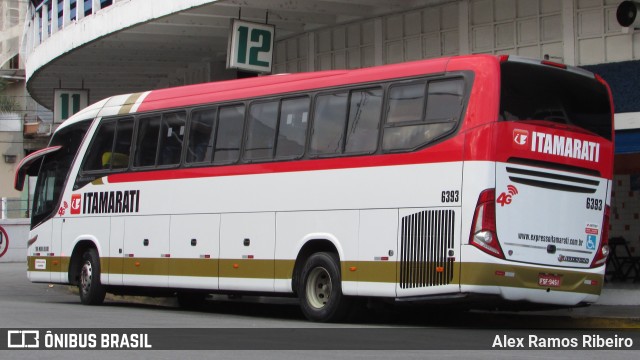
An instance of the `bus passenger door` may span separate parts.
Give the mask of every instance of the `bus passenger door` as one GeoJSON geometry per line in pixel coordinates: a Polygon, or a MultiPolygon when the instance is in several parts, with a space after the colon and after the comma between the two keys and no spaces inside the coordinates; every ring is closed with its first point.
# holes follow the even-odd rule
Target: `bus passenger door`
{"type": "Polygon", "coordinates": [[[195,214],[193,215],[175,215],[171,217],[170,240],[169,287],[179,288],[206,289],[218,289],[218,267],[220,220],[220,214],[195,214]]]}
{"type": "Polygon", "coordinates": [[[275,244],[275,213],[271,212],[251,213],[223,214],[221,215],[219,277],[219,288],[226,290],[245,290],[274,292],[274,286],[275,264],[274,260],[275,244]]]}
{"type": "Polygon", "coordinates": [[[169,250],[169,236],[170,216],[131,216],[125,218],[124,234],[123,285],[131,285],[164,287],[168,286],[168,267],[170,255],[169,250]]]}

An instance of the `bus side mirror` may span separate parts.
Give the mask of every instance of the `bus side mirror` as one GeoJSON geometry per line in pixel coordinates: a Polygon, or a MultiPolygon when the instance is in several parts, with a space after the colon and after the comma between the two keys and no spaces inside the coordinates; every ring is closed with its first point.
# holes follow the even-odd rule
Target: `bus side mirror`
{"type": "Polygon", "coordinates": [[[635,29],[640,29],[640,20],[638,14],[640,11],[640,3],[635,1],[623,1],[618,7],[616,13],[616,18],[618,23],[623,27],[629,27],[635,29]]]}

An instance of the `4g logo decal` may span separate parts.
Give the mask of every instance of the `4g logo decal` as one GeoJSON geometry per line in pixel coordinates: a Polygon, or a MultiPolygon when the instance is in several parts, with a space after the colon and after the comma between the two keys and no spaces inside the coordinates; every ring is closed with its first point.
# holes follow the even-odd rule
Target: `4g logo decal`
{"type": "Polygon", "coordinates": [[[496,201],[499,205],[500,204],[502,208],[503,206],[511,204],[513,197],[518,194],[518,191],[516,187],[512,185],[508,185],[507,188],[507,192],[502,192],[498,197],[496,201]]]}

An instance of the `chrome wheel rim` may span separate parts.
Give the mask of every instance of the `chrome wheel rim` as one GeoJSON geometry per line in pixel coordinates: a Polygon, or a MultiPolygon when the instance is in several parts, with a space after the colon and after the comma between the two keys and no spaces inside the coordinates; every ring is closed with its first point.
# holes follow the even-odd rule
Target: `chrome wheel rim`
{"type": "Polygon", "coordinates": [[[319,309],[323,308],[328,302],[331,296],[332,286],[331,278],[327,270],[322,267],[317,267],[312,270],[309,275],[306,287],[306,295],[309,305],[314,308],[319,309]]]}
{"type": "Polygon", "coordinates": [[[81,290],[84,295],[88,294],[91,288],[92,274],[92,267],[91,263],[89,261],[85,262],[81,270],[80,279],[80,284],[81,290]]]}

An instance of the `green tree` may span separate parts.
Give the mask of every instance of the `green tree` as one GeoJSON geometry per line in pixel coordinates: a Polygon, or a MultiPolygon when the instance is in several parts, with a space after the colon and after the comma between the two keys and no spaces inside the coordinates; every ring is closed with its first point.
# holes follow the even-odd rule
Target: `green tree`
{"type": "Polygon", "coordinates": [[[9,84],[7,80],[3,78],[0,78],[0,113],[14,112],[19,110],[19,105],[14,98],[3,94],[6,89],[8,88],[9,84]]]}

